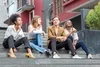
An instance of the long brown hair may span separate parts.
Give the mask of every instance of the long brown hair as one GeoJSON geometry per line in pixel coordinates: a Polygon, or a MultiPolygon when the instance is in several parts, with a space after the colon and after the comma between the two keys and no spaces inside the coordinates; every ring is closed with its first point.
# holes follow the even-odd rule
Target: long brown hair
{"type": "Polygon", "coordinates": [[[39,17],[40,19],[41,17],[37,15],[35,15],[32,20],[32,26],[36,28],[39,26],[38,21],[39,17]]]}
{"type": "Polygon", "coordinates": [[[71,21],[72,20],[67,20],[66,22],[65,20],[64,27],[64,28],[68,28],[73,27],[73,25],[71,21]],[[72,25],[71,26],[67,26],[67,22],[71,22],[72,25]]]}
{"type": "Polygon", "coordinates": [[[73,26],[72,21],[71,20],[67,20],[66,22],[65,20],[64,28],[68,30],[69,29],[73,30],[72,31],[72,32],[76,32],[77,31],[73,26]],[[72,25],[71,26],[67,26],[67,22],[70,22],[72,25]]]}

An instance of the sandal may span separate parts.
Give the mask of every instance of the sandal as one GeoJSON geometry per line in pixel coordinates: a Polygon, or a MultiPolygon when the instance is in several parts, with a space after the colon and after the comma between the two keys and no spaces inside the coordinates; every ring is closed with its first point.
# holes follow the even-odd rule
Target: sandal
{"type": "Polygon", "coordinates": [[[11,58],[16,58],[16,56],[14,54],[8,53],[8,57],[11,58]]]}
{"type": "Polygon", "coordinates": [[[26,53],[26,55],[25,56],[29,58],[35,58],[32,54],[26,53]]]}

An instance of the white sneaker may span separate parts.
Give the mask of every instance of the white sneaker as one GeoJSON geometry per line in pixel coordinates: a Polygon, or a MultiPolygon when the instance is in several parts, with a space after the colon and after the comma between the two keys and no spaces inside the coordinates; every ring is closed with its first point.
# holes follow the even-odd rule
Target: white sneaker
{"type": "Polygon", "coordinates": [[[90,59],[92,59],[93,58],[91,54],[88,54],[87,58],[90,59]]]}
{"type": "Polygon", "coordinates": [[[53,58],[61,58],[57,55],[59,54],[55,54],[54,53],[53,58]]]}
{"type": "Polygon", "coordinates": [[[79,55],[75,55],[71,58],[77,58],[81,59],[82,57],[77,56],[79,55]]]}

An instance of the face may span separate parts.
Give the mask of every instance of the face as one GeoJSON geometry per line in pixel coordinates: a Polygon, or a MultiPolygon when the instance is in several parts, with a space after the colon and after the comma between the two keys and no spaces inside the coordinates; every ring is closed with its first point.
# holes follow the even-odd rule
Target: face
{"type": "Polygon", "coordinates": [[[16,25],[19,25],[17,26],[22,25],[22,21],[21,17],[18,17],[16,21],[16,25]]]}
{"type": "Polygon", "coordinates": [[[41,24],[42,21],[41,18],[38,18],[38,24],[41,24]]]}
{"type": "Polygon", "coordinates": [[[58,17],[55,17],[53,20],[53,25],[59,25],[60,21],[58,17]]]}
{"type": "Polygon", "coordinates": [[[70,27],[71,25],[72,27],[72,22],[70,20],[66,22],[66,26],[70,27]]]}

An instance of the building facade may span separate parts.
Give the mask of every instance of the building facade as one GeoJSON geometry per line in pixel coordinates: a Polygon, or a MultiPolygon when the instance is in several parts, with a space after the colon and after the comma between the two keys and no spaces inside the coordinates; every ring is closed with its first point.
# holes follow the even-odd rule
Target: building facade
{"type": "Polygon", "coordinates": [[[81,15],[81,10],[84,8],[88,8],[89,9],[94,8],[92,7],[98,3],[98,1],[100,1],[100,0],[57,0],[53,0],[53,16],[58,15],[60,19],[61,22],[64,22],[66,20],[71,19],[73,23],[73,24],[79,31],[81,28],[82,23],[81,25],[81,18],[82,20],[81,15]]]}
{"type": "Polygon", "coordinates": [[[0,2],[0,28],[6,28],[7,26],[7,25],[3,23],[7,18],[8,16],[7,17],[7,12],[4,2],[6,1],[2,0],[0,2]]]}
{"type": "MultiPolygon", "coordinates": [[[[28,26],[31,22],[34,15],[39,15],[43,20],[42,12],[43,4],[43,0],[5,0],[5,2],[7,6],[6,9],[7,7],[8,19],[10,15],[14,13],[18,13],[22,15],[21,16],[23,21],[23,30],[26,31],[27,31],[27,28],[28,26]]],[[[9,22],[7,20],[6,19],[5,23],[9,22]]],[[[42,24],[43,24],[43,23],[42,22],[42,24]]]]}

